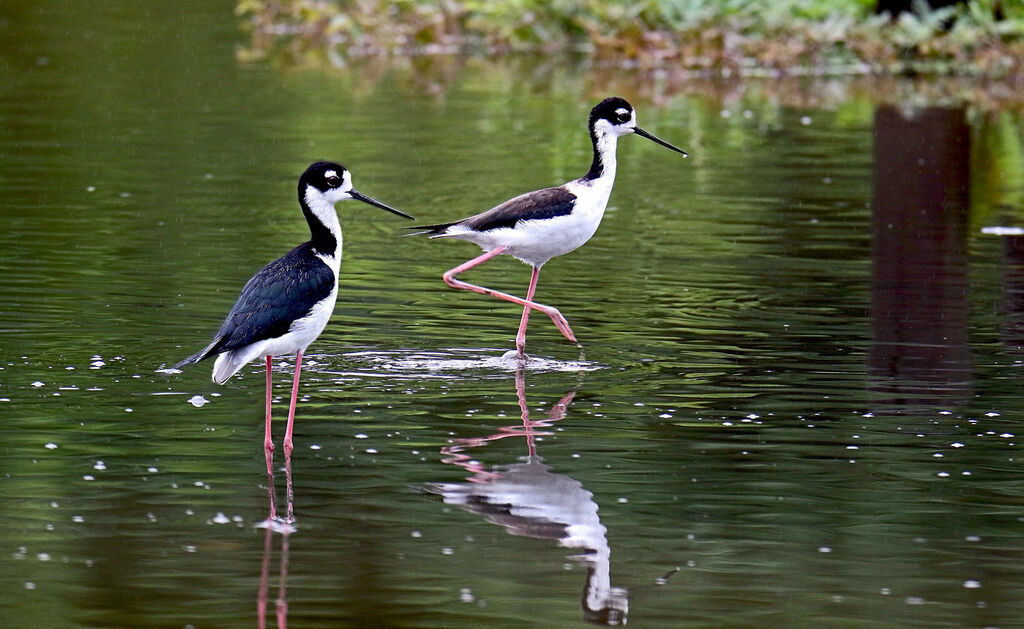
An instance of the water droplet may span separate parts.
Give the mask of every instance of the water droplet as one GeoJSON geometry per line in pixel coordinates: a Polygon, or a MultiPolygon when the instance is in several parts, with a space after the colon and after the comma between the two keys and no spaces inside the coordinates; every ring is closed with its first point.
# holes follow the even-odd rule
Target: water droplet
{"type": "Polygon", "coordinates": [[[976,589],[981,587],[981,583],[976,580],[966,580],[962,583],[964,588],[972,589],[976,589]]]}
{"type": "Polygon", "coordinates": [[[58,448],[58,445],[52,442],[48,442],[43,446],[47,449],[53,450],[58,448]]]}

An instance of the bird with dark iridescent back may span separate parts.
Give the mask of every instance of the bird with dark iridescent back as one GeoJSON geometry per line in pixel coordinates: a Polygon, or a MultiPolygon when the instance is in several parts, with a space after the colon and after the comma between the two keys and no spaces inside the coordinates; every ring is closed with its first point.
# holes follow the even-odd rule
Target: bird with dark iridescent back
{"type": "Polygon", "coordinates": [[[593,159],[589,171],[582,177],[562,185],[526,193],[513,198],[485,212],[456,221],[415,227],[432,238],[451,238],[471,241],[481,247],[485,253],[443,273],[443,279],[449,286],[488,295],[518,304],[524,307],[516,339],[516,355],[521,360],[525,359],[525,334],[530,311],[535,309],[549,316],[564,336],[575,344],[577,338],[558,309],[533,301],[540,269],[551,258],[573,251],[588,241],[595,233],[603,217],[615,179],[617,138],[625,135],[636,134],[688,157],[686,152],[637,127],[635,110],[625,99],[610,96],[591,109],[588,127],[593,149],[593,159]],[[502,253],[512,256],[533,267],[526,299],[458,280],[456,276],[502,253]]]}
{"type": "Polygon", "coordinates": [[[211,343],[198,352],[180,362],[178,368],[215,356],[213,380],[221,385],[252,360],[263,358],[266,364],[266,418],[264,446],[268,454],[268,473],[270,469],[270,454],[274,448],[271,433],[271,362],[273,356],[297,354],[284,445],[286,455],[291,453],[295,410],[303,353],[325,328],[333,311],[338,291],[338,275],[342,254],[342,231],[334,205],[341,200],[354,199],[408,218],[412,217],[356,191],[353,187],[350,172],[339,163],[317,162],[308,167],[298,181],[298,200],[311,232],[311,239],[266,266],[248,281],[211,343]]]}

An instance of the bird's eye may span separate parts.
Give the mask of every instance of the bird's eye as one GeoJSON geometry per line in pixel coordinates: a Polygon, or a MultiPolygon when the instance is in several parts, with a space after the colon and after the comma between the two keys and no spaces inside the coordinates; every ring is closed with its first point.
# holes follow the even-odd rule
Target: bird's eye
{"type": "Polygon", "coordinates": [[[340,186],[342,181],[341,178],[335,175],[331,175],[326,177],[326,181],[328,185],[332,188],[336,188],[340,186]]]}
{"type": "Polygon", "coordinates": [[[620,110],[617,114],[617,119],[619,124],[621,124],[629,121],[632,118],[628,112],[620,110]]]}

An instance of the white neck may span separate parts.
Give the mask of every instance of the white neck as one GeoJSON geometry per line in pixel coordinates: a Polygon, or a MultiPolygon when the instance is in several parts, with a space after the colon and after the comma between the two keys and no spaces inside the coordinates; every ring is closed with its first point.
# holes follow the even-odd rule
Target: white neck
{"type": "Polygon", "coordinates": [[[337,243],[334,251],[323,250],[318,247],[318,251],[326,261],[336,272],[340,266],[343,239],[341,227],[334,203],[313,187],[308,185],[304,198],[305,203],[314,220],[310,221],[310,227],[315,242],[318,230],[327,230],[337,243]]]}

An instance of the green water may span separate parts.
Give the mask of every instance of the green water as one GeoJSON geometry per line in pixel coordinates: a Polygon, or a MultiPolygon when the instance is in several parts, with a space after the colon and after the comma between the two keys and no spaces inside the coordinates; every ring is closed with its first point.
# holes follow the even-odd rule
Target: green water
{"type": "MultiPolygon", "coordinates": [[[[656,80],[537,60],[378,61],[334,68],[238,63],[234,48],[245,42],[229,3],[128,3],[100,11],[60,2],[6,7],[0,15],[0,218],[0,614],[3,627],[247,627],[290,623],[292,627],[588,627],[581,592],[605,579],[601,601],[637,627],[1022,627],[1023,433],[1024,251],[1020,238],[982,234],[982,227],[1020,225],[1024,196],[1020,112],[978,107],[889,107],[843,83],[668,88],[656,80]],[[210,383],[208,363],[177,374],[160,371],[206,344],[248,276],[307,237],[294,195],[297,177],[313,159],[336,159],[351,168],[357,189],[430,223],[478,212],[522,191],[560,183],[585,173],[590,154],[583,123],[590,105],[612,92],[633,100],[643,127],[693,153],[688,161],[638,137],[621,139],[617,185],[602,227],[588,245],[544,267],[537,298],[561,308],[585,348],[583,356],[541,315],[531,319],[527,350],[539,360],[518,377],[499,357],[512,346],[520,311],[512,305],[446,288],[439,275],[479,252],[471,244],[398,237],[401,219],[353,202],[340,204],[345,240],[340,296],[332,323],[306,356],[293,454],[296,532],[287,536],[257,528],[268,508],[262,442],[263,376],[255,363],[222,387],[210,383]]],[[[525,293],[528,267],[499,258],[466,277],[504,291],[525,293]]],[[[291,362],[276,368],[276,415],[285,415],[291,362]]]]}

